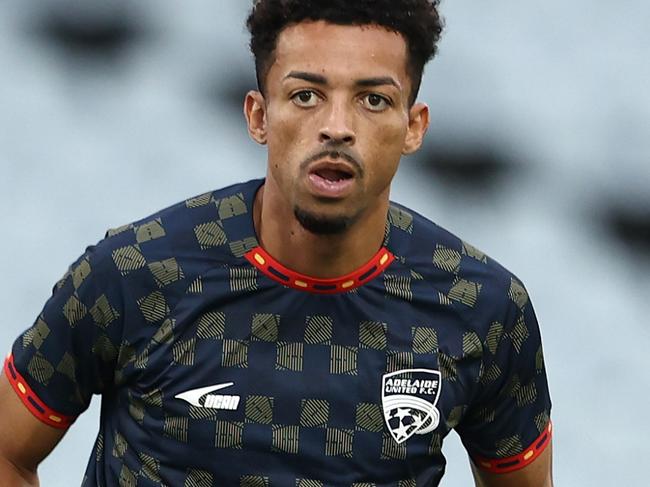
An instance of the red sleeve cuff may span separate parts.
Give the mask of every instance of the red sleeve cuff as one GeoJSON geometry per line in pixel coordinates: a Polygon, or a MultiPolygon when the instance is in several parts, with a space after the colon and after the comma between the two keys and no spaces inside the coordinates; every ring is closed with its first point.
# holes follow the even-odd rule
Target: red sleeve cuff
{"type": "Polygon", "coordinates": [[[76,417],[66,416],[58,413],[43,403],[33,391],[22,376],[18,372],[15,367],[12,354],[5,359],[4,372],[9,382],[16,393],[28,410],[38,419],[42,422],[50,426],[60,429],[67,429],[74,421],[76,417]]]}
{"type": "Polygon", "coordinates": [[[497,459],[490,459],[478,456],[472,456],[476,465],[483,470],[493,473],[506,473],[516,471],[525,467],[537,459],[550,443],[553,429],[552,423],[550,421],[538,438],[527,448],[521,453],[517,455],[505,458],[497,459]]]}

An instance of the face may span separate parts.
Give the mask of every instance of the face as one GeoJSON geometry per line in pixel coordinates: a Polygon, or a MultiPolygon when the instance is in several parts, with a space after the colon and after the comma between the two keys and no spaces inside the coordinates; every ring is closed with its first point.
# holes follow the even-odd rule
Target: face
{"type": "Polygon", "coordinates": [[[284,29],[279,35],[273,63],[265,80],[265,95],[252,91],[247,97],[245,109],[251,135],[256,141],[268,145],[268,168],[265,200],[270,190],[305,228],[315,233],[335,233],[344,231],[368,213],[387,206],[390,186],[402,155],[419,149],[428,124],[428,109],[420,103],[409,108],[411,82],[407,73],[407,44],[402,36],[378,26],[342,26],[321,22],[304,22],[284,29]]]}

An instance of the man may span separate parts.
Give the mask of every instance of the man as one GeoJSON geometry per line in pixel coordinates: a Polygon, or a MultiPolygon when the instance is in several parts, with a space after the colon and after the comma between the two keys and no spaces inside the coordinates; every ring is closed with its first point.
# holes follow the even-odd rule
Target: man
{"type": "Polygon", "coordinates": [[[36,468],[95,394],[102,394],[101,427],[83,485],[92,486],[425,486],[438,485],[444,471],[443,438],[455,428],[471,456],[477,486],[551,486],[550,404],[537,322],[525,289],[517,279],[485,255],[412,211],[389,202],[390,184],[402,155],[419,149],[430,121],[427,105],[415,102],[424,64],[433,54],[442,28],[436,2],[421,0],[358,2],[314,0],[258,0],[248,19],[260,90],[246,95],[245,112],[251,138],[268,146],[268,177],[195,197],[138,222],[112,231],[71,266],[33,326],[13,344],[0,385],[0,475],[2,485],[37,485],[36,468]]]}

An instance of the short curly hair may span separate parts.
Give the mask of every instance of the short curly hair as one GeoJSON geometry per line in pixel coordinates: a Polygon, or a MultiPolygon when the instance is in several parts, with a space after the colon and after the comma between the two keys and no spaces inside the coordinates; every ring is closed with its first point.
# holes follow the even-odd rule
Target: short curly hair
{"type": "Polygon", "coordinates": [[[255,59],[257,80],[260,91],[264,93],[264,81],[272,64],[278,36],[286,27],[305,21],[315,21],[322,20],[339,25],[378,25],[402,35],[407,42],[409,52],[408,69],[411,82],[410,105],[414,103],[420,88],[421,80],[425,64],[434,57],[443,28],[443,21],[438,9],[440,0],[256,0],[247,20],[247,26],[251,36],[250,47],[255,59]]]}

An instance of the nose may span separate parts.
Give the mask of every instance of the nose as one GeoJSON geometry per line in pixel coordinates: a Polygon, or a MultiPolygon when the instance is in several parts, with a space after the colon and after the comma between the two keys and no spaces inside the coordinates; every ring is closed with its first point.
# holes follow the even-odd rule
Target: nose
{"type": "Polygon", "coordinates": [[[325,117],[319,135],[319,142],[324,143],[343,144],[351,146],[355,144],[356,140],[356,133],[352,126],[352,117],[351,108],[346,106],[345,102],[331,102],[329,109],[325,113],[325,117]]]}

